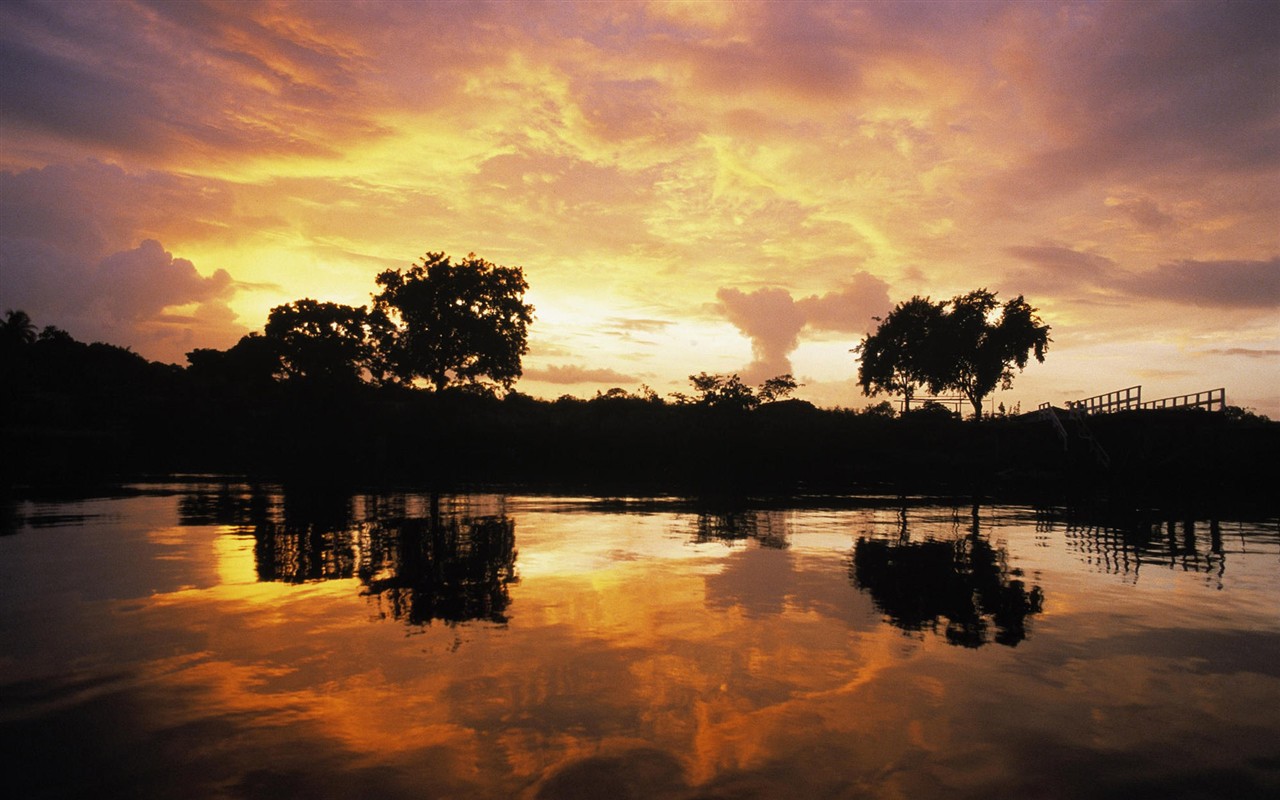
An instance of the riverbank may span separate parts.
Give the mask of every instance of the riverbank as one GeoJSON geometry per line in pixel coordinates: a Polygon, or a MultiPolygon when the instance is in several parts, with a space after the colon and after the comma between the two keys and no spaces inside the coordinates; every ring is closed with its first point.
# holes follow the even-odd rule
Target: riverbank
{"type": "Polygon", "coordinates": [[[319,395],[275,387],[252,397],[202,396],[91,399],[70,395],[27,404],[20,415],[7,415],[0,437],[5,452],[3,482],[15,491],[179,473],[233,474],[268,480],[355,485],[412,485],[452,489],[496,484],[606,494],[707,493],[792,495],[810,493],[945,493],[1060,503],[1085,498],[1149,504],[1231,504],[1276,509],[1274,486],[1280,485],[1280,424],[1257,417],[1191,410],[1140,411],[1087,418],[1087,430],[1097,449],[1076,435],[1064,440],[1050,421],[1036,414],[965,422],[944,413],[919,412],[899,417],[817,408],[802,401],[784,401],[749,410],[721,409],[628,396],[543,401],[516,394],[503,399],[459,393],[356,391],[319,395]]]}

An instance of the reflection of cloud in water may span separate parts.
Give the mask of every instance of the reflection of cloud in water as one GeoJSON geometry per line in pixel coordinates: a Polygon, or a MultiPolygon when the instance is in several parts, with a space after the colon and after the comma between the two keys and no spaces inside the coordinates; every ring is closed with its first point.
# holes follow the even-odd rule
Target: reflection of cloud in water
{"type": "MultiPolygon", "coordinates": [[[[1209,731],[1227,746],[1196,748],[1192,768],[1218,775],[1265,754],[1275,691],[1276,636],[1259,637],[1274,618],[1225,619],[1165,604],[1166,596],[1124,584],[1142,631],[1109,614],[1115,598],[1095,591],[1112,578],[1081,570],[1060,538],[1044,543],[1025,522],[990,526],[1002,539],[966,534],[967,513],[911,512],[917,539],[900,539],[897,511],[788,512],[787,548],[773,548],[750,536],[729,546],[690,541],[697,520],[686,513],[636,515],[523,510],[509,515],[522,552],[545,566],[509,586],[511,624],[403,627],[370,623],[358,565],[372,561],[380,518],[431,529],[430,498],[360,498],[327,505],[350,517],[349,536],[331,536],[324,515],[289,509],[289,534],[352,547],[352,558],[284,559],[335,574],[357,567],[347,579],[258,582],[256,523],[205,519],[181,537],[161,524],[117,537],[141,541],[156,558],[180,556],[184,576],[207,572],[224,580],[205,587],[187,579],[120,603],[89,602],[73,591],[50,593],[36,621],[80,619],[85,637],[62,636],[56,669],[89,652],[116,673],[90,689],[55,675],[8,685],[15,709],[61,709],[55,714],[28,714],[5,730],[54,746],[48,752],[86,752],[82,766],[152,794],[175,794],[172,775],[183,775],[187,795],[564,797],[604,787],[615,797],[1010,796],[1057,779],[1064,795],[1085,796],[1094,782],[1118,796],[1126,783],[1182,774],[1190,743],[1209,731]],[[1052,589],[1054,614],[1040,621],[1032,649],[972,651],[906,637],[873,609],[881,597],[849,585],[860,539],[870,555],[910,560],[920,544],[921,559],[968,570],[1008,587],[1019,579],[1009,563],[1016,558],[1052,589]],[[1225,630],[1187,631],[1194,615],[1225,630]],[[1124,769],[1106,773],[1107,759],[1124,759],[1124,769]],[[553,570],[577,549],[588,555],[553,570]]],[[[503,519],[501,506],[455,504],[440,498],[440,519],[503,519]]],[[[30,566],[10,569],[15,601],[47,589],[47,576],[30,566]]],[[[267,497],[262,532],[285,526],[285,501],[267,497]]],[[[433,534],[398,524],[402,542],[434,548],[433,534]]],[[[1268,778],[1256,769],[1238,784],[1248,795],[1268,778]]],[[[29,669],[22,636],[10,670],[29,669]]],[[[990,636],[998,626],[994,611],[978,603],[990,636]]],[[[101,534],[73,540],[84,548],[105,548],[101,534]]],[[[1273,559],[1255,566],[1261,578],[1273,577],[1273,559]]],[[[98,549],[76,554],[97,563],[98,549]]],[[[136,498],[112,508],[140,508],[136,498]]],[[[11,548],[31,537],[6,537],[11,548]]]]}

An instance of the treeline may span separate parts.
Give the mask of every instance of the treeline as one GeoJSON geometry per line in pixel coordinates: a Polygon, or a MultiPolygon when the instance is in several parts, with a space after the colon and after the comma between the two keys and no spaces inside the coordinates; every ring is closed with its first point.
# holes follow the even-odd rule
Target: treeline
{"type": "MultiPolygon", "coordinates": [[[[49,484],[181,472],[212,472],[372,484],[409,483],[445,488],[476,484],[568,485],[622,493],[700,490],[767,493],[885,491],[1156,492],[1270,497],[1280,450],[1280,424],[1243,414],[1176,413],[1108,419],[1098,439],[1113,452],[1106,470],[1084,448],[1064,446],[1047,420],[1007,414],[973,424],[935,404],[897,415],[887,401],[863,410],[821,409],[792,397],[798,383],[786,374],[750,387],[736,375],[691,374],[689,393],[613,388],[588,399],[537,400],[514,390],[534,313],[521,267],[502,267],[471,255],[459,260],[430,252],[408,269],[383,271],[369,305],[357,307],[305,298],[272,308],[263,327],[227,350],[193,349],[186,367],[150,362],[125,348],[80,342],[54,326],[39,329],[25,313],[11,310],[0,323],[0,441],[4,484],[49,484]]],[[[978,419],[982,398],[1048,345],[1048,330],[1021,297],[1000,306],[993,293],[980,290],[939,304],[920,297],[899,305],[861,345],[860,383],[869,395],[883,390],[910,398],[917,387],[956,389],[970,399],[978,419]]]]}
{"type": "MultiPolygon", "coordinates": [[[[103,474],[126,475],[145,472],[202,471],[445,483],[506,481],[525,482],[763,483],[793,479],[870,480],[884,463],[859,475],[850,457],[894,416],[886,403],[861,412],[821,409],[789,397],[797,383],[787,374],[753,388],[734,375],[691,375],[689,392],[662,396],[645,386],[633,392],[616,387],[588,399],[539,400],[515,391],[497,393],[476,382],[425,388],[401,382],[357,380],[355,373],[279,374],[277,358],[266,334],[249,335],[229,351],[193,351],[188,367],[151,362],[127,349],[102,343],[86,344],[51,326],[38,333],[28,320],[26,336],[6,337],[3,349],[5,469],[11,479],[61,480],[103,474]]],[[[932,427],[952,421],[949,412],[914,413],[932,427]]]]}
{"type": "Polygon", "coordinates": [[[64,486],[79,482],[182,473],[248,474],[264,478],[371,485],[412,485],[448,488],[502,484],[623,494],[702,491],[771,494],[814,492],[949,492],[1046,497],[1098,493],[1177,497],[1268,499],[1277,480],[1280,425],[1261,418],[1193,411],[1115,415],[1091,423],[1114,463],[1107,471],[1064,449],[1050,425],[1029,415],[963,423],[950,411],[928,408],[897,416],[885,403],[862,411],[823,409],[786,396],[795,383],[784,376],[768,385],[751,388],[735,376],[693,375],[690,395],[664,398],[651,390],[609,390],[589,399],[539,400],[512,390],[501,396],[464,385],[439,390],[392,383],[292,380],[263,376],[241,381],[231,372],[153,363],[122,347],[78,342],[63,332],[47,328],[16,345],[6,339],[3,362],[4,412],[0,438],[6,484],[64,486]]]}

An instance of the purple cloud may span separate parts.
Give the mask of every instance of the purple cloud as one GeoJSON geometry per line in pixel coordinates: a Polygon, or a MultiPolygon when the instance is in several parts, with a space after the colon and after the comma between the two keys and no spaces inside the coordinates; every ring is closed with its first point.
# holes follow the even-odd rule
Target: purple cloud
{"type": "MultiPolygon", "coordinates": [[[[204,277],[190,260],[175,257],[149,232],[165,225],[160,217],[179,204],[195,218],[220,216],[230,206],[224,192],[160,173],[129,174],[119,168],[91,161],[78,165],[0,174],[0,295],[7,307],[24,309],[39,325],[54,324],[85,340],[102,340],[133,347],[148,357],[180,362],[191,346],[228,346],[245,332],[226,303],[247,285],[237,283],[225,269],[204,277]],[[195,306],[181,314],[173,314],[172,308],[195,306]]],[[[184,220],[170,224],[176,231],[199,236],[203,223],[184,220]]]]}
{"type": "Polygon", "coordinates": [[[1198,306],[1250,309],[1280,309],[1280,256],[1268,260],[1229,260],[1207,261],[1185,260],[1163,264],[1151,271],[1128,276],[1117,283],[1123,289],[1138,296],[1198,306]]]}
{"type": "Polygon", "coordinates": [[[862,333],[874,326],[873,317],[885,313],[891,306],[885,282],[868,273],[859,272],[840,290],[795,300],[787,290],[774,287],[764,288],[748,293],[732,288],[721,288],[717,294],[721,310],[731,323],[752,340],[753,362],[742,370],[742,377],[749,382],[759,382],[775,376],[793,372],[789,356],[798,346],[801,333],[805,328],[848,333],[862,333]]]}

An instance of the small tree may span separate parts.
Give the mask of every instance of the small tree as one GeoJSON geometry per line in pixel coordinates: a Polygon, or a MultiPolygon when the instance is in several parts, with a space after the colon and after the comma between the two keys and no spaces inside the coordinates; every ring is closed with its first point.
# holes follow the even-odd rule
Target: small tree
{"type": "Polygon", "coordinates": [[[742,382],[738,375],[714,375],[703,372],[688,377],[698,394],[697,403],[711,408],[741,410],[750,410],[759,405],[759,400],[751,388],[742,382]]]}
{"type": "Polygon", "coordinates": [[[35,326],[26,312],[21,310],[7,310],[4,321],[0,323],[0,342],[6,348],[15,348],[32,344],[37,340],[37,332],[35,326]]]}
{"type": "Polygon", "coordinates": [[[786,399],[800,386],[791,374],[787,373],[766,380],[757,391],[757,395],[762,403],[770,403],[786,399]]]}
{"type": "Polygon", "coordinates": [[[487,378],[507,388],[522,374],[521,359],[527,351],[527,328],[533,318],[533,307],[522,302],[528,287],[520,267],[501,267],[470,254],[455,265],[445,253],[427,253],[417,264],[404,271],[386,270],[375,278],[382,291],[374,297],[375,309],[385,314],[389,323],[380,333],[380,347],[390,374],[405,384],[423,378],[439,391],[454,383],[475,383],[487,378]]]}
{"type": "Polygon", "coordinates": [[[724,409],[749,410],[756,408],[762,403],[768,403],[787,398],[799,385],[789,373],[769,378],[756,390],[745,384],[737,374],[726,375],[702,373],[688,377],[698,395],[694,400],[676,392],[672,396],[678,404],[692,402],[709,407],[724,409]]]}

